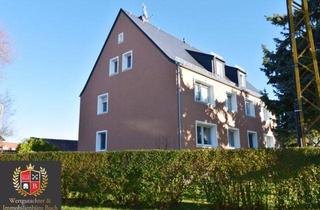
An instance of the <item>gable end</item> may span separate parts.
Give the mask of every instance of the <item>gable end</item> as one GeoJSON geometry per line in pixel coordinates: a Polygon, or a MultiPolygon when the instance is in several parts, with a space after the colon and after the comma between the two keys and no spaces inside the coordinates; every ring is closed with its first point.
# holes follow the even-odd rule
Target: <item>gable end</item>
{"type": "Polygon", "coordinates": [[[175,63],[175,61],[168,56],[150,37],[130,18],[126,11],[125,11],[121,8],[118,13],[114,22],[104,43],[102,48],[101,49],[99,54],[87,80],[84,87],[81,92],[79,96],[81,97],[81,96],[86,88],[91,77],[101,56],[104,49],[108,41],[112,31],[121,13],[123,13],[130,21],[134,25],[138,28],[140,32],[142,32],[153,45],[167,58],[169,62],[175,63]]]}

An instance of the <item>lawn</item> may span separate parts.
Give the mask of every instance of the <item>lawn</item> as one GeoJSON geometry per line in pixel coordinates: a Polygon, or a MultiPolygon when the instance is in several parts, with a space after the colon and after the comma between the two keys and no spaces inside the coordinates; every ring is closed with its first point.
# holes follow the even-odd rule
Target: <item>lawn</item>
{"type": "Polygon", "coordinates": [[[116,208],[104,208],[96,207],[98,208],[92,207],[76,207],[62,206],[62,210],[80,210],[84,209],[93,210],[113,210],[116,208]]]}
{"type": "MultiPolygon", "coordinates": [[[[200,203],[193,203],[186,201],[188,202],[183,202],[178,205],[170,209],[181,210],[207,210],[212,209],[212,206],[208,205],[210,204],[200,203]]],[[[124,209],[122,210],[133,209],[131,208],[124,208],[118,207],[120,208],[112,207],[90,207],[86,206],[78,207],[68,206],[64,206],[63,205],[62,210],[84,210],[82,209],[91,210],[117,210],[124,209]]]]}

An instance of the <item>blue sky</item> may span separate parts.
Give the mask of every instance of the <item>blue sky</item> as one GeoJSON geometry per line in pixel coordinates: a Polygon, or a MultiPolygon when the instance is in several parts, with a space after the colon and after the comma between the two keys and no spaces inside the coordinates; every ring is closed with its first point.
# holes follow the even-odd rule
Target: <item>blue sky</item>
{"type": "Polygon", "coordinates": [[[157,1],[146,0],[142,1],[126,0],[113,1],[99,0],[84,1],[74,0],[65,1],[61,0],[50,1],[34,0],[2,0],[0,10],[0,27],[9,34],[13,53],[12,63],[1,69],[0,94],[8,91],[12,100],[15,113],[12,119],[15,134],[7,140],[19,140],[32,136],[54,138],[78,139],[79,107],[79,95],[85,83],[116,16],[121,7],[137,15],[142,14],[141,3],[145,3],[151,16],[151,23],[172,34],[179,38],[185,38],[188,43],[197,48],[207,52],[213,51],[223,56],[228,64],[240,66],[247,70],[249,80],[259,89],[266,89],[271,92],[271,88],[267,86],[267,79],[260,70],[262,59],[261,45],[264,44],[271,49],[274,49],[273,38],[279,36],[279,30],[265,20],[265,15],[279,14],[286,13],[285,0],[267,0],[262,1],[252,0],[237,1],[233,0],[171,1],[167,0],[157,1]]]}

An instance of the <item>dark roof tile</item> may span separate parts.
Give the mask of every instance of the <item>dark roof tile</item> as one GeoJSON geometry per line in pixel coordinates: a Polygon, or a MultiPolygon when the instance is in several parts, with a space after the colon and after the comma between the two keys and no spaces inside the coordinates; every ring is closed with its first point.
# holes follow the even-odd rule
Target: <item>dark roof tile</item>
{"type": "MultiPolygon", "coordinates": [[[[146,21],[143,21],[138,17],[127,11],[122,10],[149,39],[153,41],[156,46],[170,59],[174,61],[177,57],[186,61],[191,64],[207,70],[212,73],[212,67],[209,66],[208,62],[204,62],[205,57],[206,58],[215,56],[201,51],[191,46],[185,42],[165,32],[146,21]]],[[[247,82],[247,86],[246,88],[255,93],[260,95],[260,91],[251,84],[252,83],[247,82]]],[[[228,79],[230,78],[225,78],[228,79]]]]}

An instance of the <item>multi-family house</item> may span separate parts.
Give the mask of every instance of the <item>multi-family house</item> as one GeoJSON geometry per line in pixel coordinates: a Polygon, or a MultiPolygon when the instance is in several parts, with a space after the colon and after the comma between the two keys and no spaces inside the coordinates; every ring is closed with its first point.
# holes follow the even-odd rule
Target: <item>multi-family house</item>
{"type": "Polygon", "coordinates": [[[239,148],[252,148],[275,147],[275,141],[272,131],[272,116],[264,107],[260,99],[260,93],[247,79],[246,71],[239,67],[229,66],[223,58],[216,54],[203,52],[197,49],[152,25],[146,15],[138,17],[121,9],[117,16],[87,81],[81,93],[79,136],[78,150],[98,151],[132,149],[177,149],[210,147],[239,148]]]}

